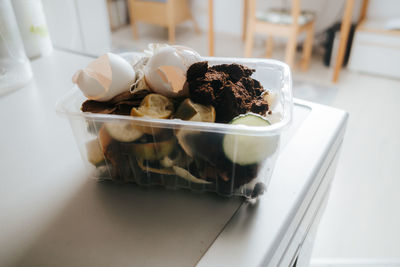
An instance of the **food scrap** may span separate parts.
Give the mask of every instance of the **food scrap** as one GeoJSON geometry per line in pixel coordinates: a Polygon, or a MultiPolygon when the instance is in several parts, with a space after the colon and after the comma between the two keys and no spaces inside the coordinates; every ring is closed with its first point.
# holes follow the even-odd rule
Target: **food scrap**
{"type": "Polygon", "coordinates": [[[256,80],[250,77],[256,70],[237,64],[225,64],[208,67],[208,61],[195,63],[191,66],[187,73],[187,78],[189,85],[190,97],[193,101],[201,104],[214,106],[216,110],[216,122],[226,123],[231,121],[236,116],[250,112],[262,115],[265,115],[268,110],[268,101],[262,96],[265,91],[260,83],[256,80]]]}
{"type": "MultiPolygon", "coordinates": [[[[267,127],[272,123],[265,117],[275,113],[271,110],[272,104],[276,104],[277,96],[271,93],[262,86],[259,81],[251,77],[256,70],[239,64],[223,64],[210,66],[208,62],[203,60],[196,51],[182,46],[151,45],[145,53],[129,62],[117,55],[109,53],[96,60],[75,74],[73,80],[88,99],[80,106],[83,112],[132,116],[141,120],[108,120],[87,128],[97,129],[97,137],[89,142],[86,147],[89,161],[99,169],[103,170],[105,165],[115,181],[133,181],[139,184],[147,183],[150,172],[154,177],[164,177],[152,183],[171,185],[189,183],[209,191],[215,191],[224,195],[232,195],[236,192],[245,192],[246,197],[256,197],[262,193],[265,186],[256,178],[266,159],[277,151],[279,138],[252,137],[227,132],[197,131],[189,123],[179,128],[159,126],[155,121],[172,119],[213,124],[218,123],[238,125],[267,127]]],[[[89,124],[95,122],[88,120],[89,124]]]]}

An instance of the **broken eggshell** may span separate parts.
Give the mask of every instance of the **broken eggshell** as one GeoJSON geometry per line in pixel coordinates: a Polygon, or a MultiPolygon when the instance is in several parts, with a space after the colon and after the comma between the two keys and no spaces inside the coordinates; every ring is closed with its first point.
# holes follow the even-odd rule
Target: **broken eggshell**
{"type": "Polygon", "coordinates": [[[192,49],[181,46],[168,46],[156,50],[145,66],[144,71],[146,83],[147,83],[152,91],[168,97],[180,97],[188,94],[188,88],[186,82],[186,74],[187,70],[192,64],[201,60],[200,55],[192,49]]]}
{"type": "Polygon", "coordinates": [[[145,90],[150,91],[150,88],[145,81],[144,68],[147,63],[149,59],[149,56],[143,55],[140,57],[138,57],[133,61],[131,63],[135,71],[135,80],[133,84],[131,84],[130,91],[133,94],[140,91],[145,90]]]}
{"type": "Polygon", "coordinates": [[[147,48],[147,49],[144,50],[144,55],[149,58],[155,54],[155,53],[161,49],[166,47],[170,47],[170,45],[163,43],[150,43],[147,48]]]}
{"type": "Polygon", "coordinates": [[[135,82],[135,72],[133,68],[125,59],[118,55],[110,53],[108,53],[93,61],[85,68],[76,72],[71,80],[78,85],[83,94],[89,99],[103,102],[108,101],[117,95],[129,90],[131,85],[135,82]]]}

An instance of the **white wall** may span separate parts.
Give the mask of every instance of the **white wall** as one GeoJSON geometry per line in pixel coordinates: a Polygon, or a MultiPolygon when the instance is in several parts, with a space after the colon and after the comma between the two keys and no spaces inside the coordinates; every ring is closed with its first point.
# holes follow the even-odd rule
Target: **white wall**
{"type": "Polygon", "coordinates": [[[369,6],[368,8],[367,17],[374,18],[387,18],[400,17],[400,1],[398,0],[370,0],[369,6]]]}

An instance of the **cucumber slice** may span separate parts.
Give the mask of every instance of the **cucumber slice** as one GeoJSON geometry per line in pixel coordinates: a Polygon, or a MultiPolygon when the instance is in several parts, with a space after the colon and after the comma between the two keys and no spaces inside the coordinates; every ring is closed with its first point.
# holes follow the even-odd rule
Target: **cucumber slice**
{"type": "Polygon", "coordinates": [[[240,115],[232,119],[233,120],[229,123],[232,124],[240,124],[248,126],[268,126],[272,124],[264,117],[260,115],[252,113],[248,113],[246,114],[240,115]]]}
{"type": "Polygon", "coordinates": [[[104,123],[105,128],[111,137],[116,140],[122,142],[131,142],[136,140],[142,136],[143,135],[142,131],[138,130],[131,122],[120,122],[116,121],[118,122],[110,122],[104,123]]]}
{"type": "MultiPolygon", "coordinates": [[[[247,165],[256,164],[261,162],[273,154],[274,154],[278,147],[279,140],[279,136],[251,136],[245,135],[225,134],[223,141],[223,149],[226,156],[229,160],[236,164],[243,165],[247,165]]],[[[249,126],[266,126],[270,125],[270,122],[262,116],[255,114],[249,113],[247,114],[238,116],[229,123],[234,124],[241,124],[249,126]]]]}

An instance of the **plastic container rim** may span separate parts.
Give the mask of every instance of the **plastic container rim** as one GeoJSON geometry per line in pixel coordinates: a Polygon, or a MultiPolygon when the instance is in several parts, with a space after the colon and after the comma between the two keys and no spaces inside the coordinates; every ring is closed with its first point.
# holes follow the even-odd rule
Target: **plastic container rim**
{"type": "MultiPolygon", "coordinates": [[[[103,114],[69,110],[65,104],[72,100],[78,93],[82,94],[76,85],[57,101],[56,106],[56,112],[61,115],[65,115],[69,117],[82,117],[105,122],[118,120],[121,121],[129,121],[148,125],[154,123],[155,127],[174,128],[190,127],[191,130],[236,134],[262,136],[269,136],[278,134],[289,125],[292,119],[292,82],[290,69],[288,65],[280,61],[268,59],[244,58],[214,57],[203,57],[204,61],[208,61],[211,63],[214,61],[220,61],[244,64],[253,63],[266,63],[280,68],[282,72],[283,87],[280,88],[284,103],[282,120],[271,125],[262,127],[258,126],[235,125],[220,123],[201,122],[191,121],[186,121],[178,119],[159,119],[135,117],[125,115],[103,114]]],[[[140,53],[123,53],[121,56],[138,54],[140,53]]]]}

